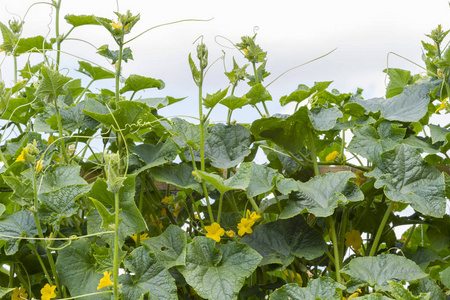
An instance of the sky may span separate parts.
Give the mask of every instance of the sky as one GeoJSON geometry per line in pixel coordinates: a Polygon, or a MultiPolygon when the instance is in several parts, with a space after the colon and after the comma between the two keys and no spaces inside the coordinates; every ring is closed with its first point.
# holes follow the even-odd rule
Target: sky
{"type": "MultiPolygon", "coordinates": [[[[159,112],[166,117],[185,115],[198,116],[198,92],[191,75],[187,58],[190,52],[195,57],[196,45],[192,43],[201,35],[208,48],[210,64],[226,52],[225,61],[220,60],[211,67],[205,80],[204,93],[213,93],[228,86],[228,81],[223,72],[232,68],[232,56],[236,58],[239,65],[246,64],[243,56],[235,49],[231,49],[230,40],[235,43],[240,42],[240,36],[257,34],[257,42],[267,53],[268,60],[266,68],[272,75],[265,80],[266,84],[288,69],[316,58],[336,48],[332,54],[288,73],[268,87],[273,99],[268,105],[270,113],[292,113],[292,107],[280,107],[279,98],[293,92],[299,84],[313,85],[314,81],[334,81],[330,87],[343,92],[354,92],[359,88],[364,89],[363,98],[383,97],[387,80],[383,70],[387,67],[411,70],[413,74],[423,72],[419,67],[397,56],[387,54],[393,52],[423,66],[421,40],[427,40],[426,34],[442,23],[444,30],[450,28],[450,9],[447,1],[388,0],[368,1],[361,0],[279,1],[251,0],[246,1],[180,0],[150,1],[142,0],[118,1],[119,11],[124,14],[128,9],[134,14],[140,13],[141,19],[127,38],[131,38],[153,26],[184,19],[213,19],[206,22],[186,22],[154,29],[129,44],[133,52],[134,60],[124,65],[123,76],[134,74],[161,79],[165,82],[166,88],[162,90],[147,90],[139,95],[144,98],[169,96],[188,98],[159,112]]],[[[97,54],[95,48],[107,44],[115,50],[114,42],[105,29],[99,26],[84,26],[74,30],[71,37],[91,42],[67,41],[62,46],[63,51],[98,63],[112,70],[112,66],[103,58],[97,54]]],[[[23,37],[38,35],[54,37],[54,25],[55,12],[50,5],[40,4],[31,7],[25,19],[23,37]]],[[[92,14],[113,19],[118,4],[112,0],[62,0],[61,16],[68,14],[92,14]]],[[[30,5],[36,2],[27,0],[0,0],[0,21],[4,23],[13,18],[23,17],[30,5]]],[[[87,77],[75,71],[78,67],[77,58],[62,54],[63,71],[69,76],[83,78],[83,83],[87,85],[87,77]]],[[[13,58],[0,55],[0,67],[2,78],[9,87],[12,83],[13,58]]],[[[239,122],[250,122],[258,117],[257,112],[248,107],[235,112],[232,117],[239,122]]],[[[226,121],[226,108],[216,108],[211,116],[214,121],[226,121]]],[[[92,86],[93,91],[104,87],[113,89],[114,81],[106,80],[92,86]]],[[[244,95],[250,88],[245,84],[240,84],[236,90],[236,95],[244,95]]],[[[61,20],[61,32],[66,32],[72,27],[61,20]]],[[[38,55],[32,55],[31,60],[37,63],[42,58],[38,55]]],[[[19,67],[25,63],[27,56],[19,58],[19,67]]]]}

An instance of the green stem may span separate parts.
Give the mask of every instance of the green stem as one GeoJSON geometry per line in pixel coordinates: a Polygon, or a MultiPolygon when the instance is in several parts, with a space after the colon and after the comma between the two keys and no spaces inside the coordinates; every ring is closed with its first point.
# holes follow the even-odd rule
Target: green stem
{"type": "Polygon", "coordinates": [[[343,130],[342,133],[342,137],[340,153],[340,159],[341,165],[344,161],[344,156],[345,140],[345,130],[343,130]]]}
{"type": "Polygon", "coordinates": [[[390,215],[393,207],[394,206],[394,202],[391,201],[384,215],[379,227],[373,243],[371,248],[369,256],[374,256],[376,253],[378,249],[378,244],[380,240],[381,236],[384,231],[385,226],[390,215]]]}
{"type": "MultiPolygon", "coordinates": [[[[34,202],[34,207],[35,211],[33,214],[35,221],[35,222],[39,237],[44,240],[44,237],[41,226],[40,227],[40,222],[37,211],[38,205],[38,198],[36,178],[36,170],[34,165],[32,163],[31,167],[32,177],[33,182],[34,202]]],[[[41,242],[41,243],[45,251],[52,271],[56,286],[57,286],[58,294],[59,296],[61,293],[61,286],[59,282],[59,278],[56,269],[54,260],[51,252],[47,247],[45,244],[45,240],[41,242]]]]}
{"type": "Polygon", "coordinates": [[[10,288],[14,287],[13,283],[14,279],[15,269],[15,265],[13,262],[10,266],[9,282],[8,287],[10,288]]]}
{"type": "Polygon", "coordinates": [[[256,203],[253,198],[254,197],[251,197],[247,199],[250,201],[250,202],[252,206],[255,210],[258,215],[262,215],[261,211],[256,203]]]}
{"type": "Polygon", "coordinates": [[[53,285],[52,278],[48,272],[48,271],[38,252],[36,248],[33,244],[29,243],[28,245],[30,249],[34,252],[37,259],[38,259],[39,263],[41,266],[43,270],[43,271],[48,283],[51,285],[53,285]]]}
{"type": "Polygon", "coordinates": [[[123,50],[123,42],[119,43],[119,55],[118,59],[116,72],[115,77],[115,102],[118,103],[120,98],[119,99],[120,87],[120,78],[122,62],[123,50]]]}
{"type": "Polygon", "coordinates": [[[119,267],[119,260],[118,262],[119,256],[119,221],[120,223],[119,214],[120,210],[119,205],[119,192],[115,192],[114,194],[115,202],[115,227],[114,232],[115,230],[114,239],[114,251],[113,256],[114,254],[113,263],[113,285],[114,299],[117,300],[119,299],[118,285],[119,267]]]}
{"type": "Polygon", "coordinates": [[[55,21],[56,41],[57,48],[56,59],[56,70],[59,70],[60,60],[60,56],[61,44],[62,40],[60,38],[59,28],[60,14],[61,0],[58,0],[58,1],[55,7],[56,11],[55,21]]]}
{"type": "Polygon", "coordinates": [[[17,74],[17,58],[14,54],[14,85],[16,85],[18,81],[17,74]]]}
{"type": "Polygon", "coordinates": [[[279,211],[281,214],[282,210],[281,204],[280,202],[277,195],[276,196],[276,192],[273,192],[274,197],[276,200],[279,211]]]}
{"type": "Polygon", "coordinates": [[[54,100],[55,110],[57,119],[58,129],[60,140],[60,150],[62,153],[63,158],[64,156],[65,163],[69,163],[69,157],[66,150],[65,145],[63,132],[62,127],[61,114],[60,116],[59,109],[57,103],[57,97],[53,97],[55,98],[54,100]]]}
{"type": "MultiPolygon", "coordinates": [[[[143,176],[141,176],[141,187],[139,201],[139,210],[142,214],[143,205],[144,191],[144,187],[142,183],[143,179],[143,176]]],[[[136,248],[140,246],[140,233],[137,233],[136,248]]],[[[158,227],[159,229],[159,226],[155,226],[158,227]]],[[[157,220],[156,218],[155,221],[157,220]]]]}
{"type": "Polygon", "coordinates": [[[318,167],[317,157],[314,139],[313,135],[312,130],[309,126],[307,126],[307,130],[309,143],[309,147],[311,152],[311,159],[313,163],[313,165],[315,176],[319,176],[320,174],[319,165],[318,167]]]}
{"type": "Polygon", "coordinates": [[[415,230],[416,226],[416,224],[414,224],[410,229],[410,231],[401,249],[403,251],[405,251],[407,247],[407,246],[411,239],[415,230]]]}
{"type": "Polygon", "coordinates": [[[218,214],[217,219],[217,223],[221,224],[220,223],[220,220],[222,208],[223,200],[223,195],[224,197],[223,193],[220,194],[219,203],[218,214]]]}
{"type": "Polygon", "coordinates": [[[80,102],[83,96],[95,80],[93,78],[93,81],[92,79],[84,89],[82,92],[77,98],[75,102],[76,103],[80,102]]]}
{"type": "Polygon", "coordinates": [[[339,249],[338,245],[338,241],[336,233],[335,224],[334,220],[332,216],[328,217],[327,218],[329,224],[330,230],[331,228],[333,246],[334,254],[334,262],[336,273],[336,280],[338,283],[342,283],[341,279],[340,268],[339,249]]]}

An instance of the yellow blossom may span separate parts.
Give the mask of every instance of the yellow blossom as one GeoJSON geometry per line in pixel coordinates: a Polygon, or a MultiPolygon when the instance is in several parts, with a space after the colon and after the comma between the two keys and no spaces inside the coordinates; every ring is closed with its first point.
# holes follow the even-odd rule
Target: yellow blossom
{"type": "Polygon", "coordinates": [[[194,218],[198,220],[199,220],[199,215],[198,217],[197,213],[194,213],[194,218]]]}
{"type": "Polygon", "coordinates": [[[172,198],[172,196],[168,196],[166,197],[160,201],[162,202],[160,203],[166,203],[167,205],[172,198]]]}
{"type": "Polygon", "coordinates": [[[103,278],[100,279],[99,286],[98,284],[97,290],[99,290],[104,287],[112,286],[113,284],[110,278],[112,272],[105,271],[104,273],[103,271],[103,278]]]}
{"type": "Polygon", "coordinates": [[[245,218],[242,218],[240,223],[238,224],[237,228],[239,229],[238,234],[239,236],[243,236],[246,233],[250,234],[253,232],[251,226],[253,226],[255,222],[253,220],[245,218]]]}
{"type": "Polygon", "coordinates": [[[232,238],[233,237],[235,236],[235,232],[232,230],[227,231],[225,232],[227,236],[232,238]]]}
{"type": "Polygon", "coordinates": [[[362,171],[358,171],[355,173],[356,177],[355,182],[358,186],[360,186],[365,182],[366,178],[363,174],[365,173],[362,171]]]}
{"type": "Polygon", "coordinates": [[[24,153],[28,153],[28,149],[27,148],[23,148],[23,149],[21,153],[16,159],[15,161],[17,162],[20,161],[26,162],[25,161],[24,153]]]}
{"type": "Polygon", "coordinates": [[[175,206],[175,211],[173,212],[173,216],[176,217],[178,217],[178,215],[181,210],[181,207],[177,202],[175,206]]]}
{"type": "Polygon", "coordinates": [[[360,247],[361,249],[362,243],[363,241],[361,237],[361,233],[357,230],[353,230],[350,232],[345,233],[345,246],[348,247],[353,247],[356,253],[357,252],[358,254],[360,247]]]}
{"type": "Polygon", "coordinates": [[[38,173],[42,170],[43,164],[43,160],[41,159],[37,161],[36,164],[36,173],[38,173]]]}
{"type": "Polygon", "coordinates": [[[446,99],[442,100],[441,105],[435,110],[435,114],[436,113],[441,110],[447,108],[449,106],[448,99],[447,97],[446,99]]]}
{"type": "Polygon", "coordinates": [[[225,235],[225,231],[216,221],[209,226],[205,226],[205,228],[207,232],[206,237],[213,239],[217,242],[220,242],[221,236],[225,235]]]}
{"type": "MultiPolygon", "coordinates": [[[[142,241],[149,238],[147,233],[143,233],[145,234],[141,234],[140,237],[140,241],[142,241]]],[[[133,242],[137,242],[137,233],[133,234],[132,236],[129,236],[135,241],[133,242]]]]}
{"type": "Polygon", "coordinates": [[[115,29],[122,29],[123,26],[120,20],[116,21],[118,22],[113,22],[109,24],[115,29]]]}
{"type": "Polygon", "coordinates": [[[339,152],[338,151],[334,151],[332,152],[326,156],[325,160],[327,161],[325,162],[329,162],[334,161],[339,154],[339,152]]]}
{"type": "Polygon", "coordinates": [[[25,289],[21,287],[20,288],[16,287],[13,291],[13,292],[11,296],[11,300],[21,300],[28,299],[28,294],[27,294],[25,289]]]}
{"type": "Polygon", "coordinates": [[[55,139],[54,136],[49,136],[47,144],[49,145],[53,143],[55,139]]]}
{"type": "Polygon", "coordinates": [[[42,293],[41,300],[49,300],[56,297],[55,291],[56,287],[57,286],[51,286],[47,283],[41,290],[41,295],[42,293]]]}
{"type": "Polygon", "coordinates": [[[246,218],[252,220],[254,222],[255,222],[260,218],[262,217],[255,212],[251,213],[250,214],[250,210],[247,209],[246,214],[246,218]]]}

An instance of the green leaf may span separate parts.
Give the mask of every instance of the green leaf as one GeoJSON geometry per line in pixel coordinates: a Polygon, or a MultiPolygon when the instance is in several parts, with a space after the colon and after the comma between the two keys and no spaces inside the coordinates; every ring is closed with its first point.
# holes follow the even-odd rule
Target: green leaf
{"type": "Polygon", "coordinates": [[[408,84],[410,77],[410,71],[394,68],[389,68],[382,71],[385,73],[389,76],[389,83],[386,88],[386,98],[390,98],[397,95],[402,93],[404,89],[404,87],[408,84]]]}
{"type": "Polygon", "coordinates": [[[234,167],[244,161],[245,157],[249,155],[251,151],[250,151],[249,147],[253,140],[250,131],[245,127],[239,124],[233,125],[227,125],[220,123],[212,126],[208,130],[210,135],[205,144],[205,152],[206,156],[214,167],[225,169],[234,167]]]}
{"type": "Polygon", "coordinates": [[[13,52],[17,42],[17,36],[5,25],[1,22],[0,23],[0,29],[2,34],[3,42],[0,46],[0,50],[1,49],[5,50],[8,54],[13,52]]]}
{"type": "Polygon", "coordinates": [[[279,264],[283,265],[283,269],[292,263],[295,257],[304,258],[307,260],[312,260],[324,254],[327,249],[327,245],[319,231],[308,226],[308,225],[301,216],[285,220],[278,220],[273,222],[262,224],[254,228],[252,234],[243,237],[239,242],[247,244],[263,256],[260,266],[271,264],[279,264]]]}
{"type": "Polygon", "coordinates": [[[162,165],[168,162],[172,162],[178,154],[178,150],[175,144],[171,139],[167,139],[164,143],[160,143],[156,145],[148,144],[143,144],[135,146],[130,147],[130,151],[138,155],[138,156],[146,165],[136,171],[133,173],[139,173],[147,169],[157,166],[162,165]]]}
{"type": "Polygon", "coordinates": [[[15,288],[8,288],[0,287],[0,299],[5,296],[12,292],[15,288]]]}
{"type": "MultiPolygon", "coordinates": [[[[12,238],[0,236],[0,240],[6,241],[4,249],[6,255],[12,255],[16,253],[19,249],[19,244],[21,240],[17,237],[33,237],[38,234],[34,217],[31,215],[30,211],[19,211],[9,215],[10,214],[0,216],[0,232],[4,235],[12,236],[18,238],[12,238]]],[[[5,243],[0,243],[1,246],[5,243]]]]}
{"type": "Polygon", "coordinates": [[[90,198],[90,199],[94,205],[102,219],[102,222],[100,226],[107,231],[111,230],[114,228],[115,220],[115,216],[114,212],[110,213],[103,203],[93,198],[90,198]]]}
{"type": "Polygon", "coordinates": [[[435,154],[440,152],[439,148],[440,148],[438,144],[433,145],[431,139],[428,137],[413,136],[409,136],[409,137],[401,141],[402,144],[408,145],[416,149],[420,152],[430,153],[431,154],[435,154]]]}
{"type": "MultiPolygon", "coordinates": [[[[192,147],[196,150],[199,148],[201,140],[200,137],[200,125],[195,125],[183,119],[179,118],[174,118],[171,120],[172,124],[172,131],[181,142],[175,139],[175,142],[180,145],[183,149],[187,144],[192,147]]],[[[207,134],[208,122],[204,122],[204,140],[208,139],[209,135],[207,134]]]]}
{"type": "Polygon", "coordinates": [[[153,109],[160,109],[168,106],[183,100],[186,98],[175,98],[168,96],[167,96],[163,98],[140,98],[135,100],[135,101],[144,103],[148,106],[153,109]]]}
{"type": "MultiPolygon", "coordinates": [[[[134,201],[135,191],[135,175],[128,175],[124,181],[119,193],[119,204],[120,210],[119,217],[121,220],[119,227],[119,231],[120,243],[122,243],[126,237],[142,231],[146,229],[146,224],[141,214],[134,201]]],[[[107,191],[107,182],[103,179],[97,179],[93,185],[91,190],[90,197],[95,199],[103,204],[108,210],[111,215],[114,211],[115,202],[114,197],[114,193],[107,191]]],[[[93,210],[88,216],[88,233],[94,233],[104,231],[101,227],[102,220],[97,211],[93,210]]],[[[107,238],[113,239],[113,234],[108,234],[107,238]]],[[[106,235],[102,235],[104,238],[106,235]]]]}
{"type": "Polygon", "coordinates": [[[29,122],[31,117],[35,114],[35,110],[31,107],[34,100],[27,97],[25,98],[11,98],[5,103],[6,107],[2,108],[2,113],[0,119],[20,123],[25,125],[29,122]]]}
{"type": "Polygon", "coordinates": [[[193,169],[192,164],[186,163],[182,163],[180,164],[176,164],[163,167],[159,166],[152,169],[152,174],[156,180],[174,185],[180,188],[198,192],[199,193],[203,193],[203,190],[199,182],[197,182],[192,174],[193,169]]]}
{"type": "Polygon", "coordinates": [[[389,298],[383,295],[384,294],[376,293],[371,293],[366,295],[354,298],[352,299],[357,300],[391,300],[394,298],[389,298]]]}
{"type": "Polygon", "coordinates": [[[82,61],[78,61],[79,65],[79,69],[77,71],[84,74],[88,76],[94,81],[104,79],[108,79],[115,78],[115,73],[111,71],[105,69],[101,67],[97,67],[93,66],[87,62],[82,61]]]}
{"type": "Polygon", "coordinates": [[[391,290],[391,294],[398,300],[429,300],[430,298],[430,294],[421,293],[420,295],[416,297],[412,295],[410,291],[404,288],[402,284],[395,282],[390,281],[389,283],[391,290]]]}
{"type": "Polygon", "coordinates": [[[234,176],[229,178],[225,182],[226,185],[237,189],[246,189],[247,196],[250,198],[264,193],[270,192],[274,188],[276,183],[283,176],[275,170],[265,165],[260,165],[253,163],[242,163],[234,176]]]}
{"type": "Polygon", "coordinates": [[[377,291],[390,291],[389,281],[400,282],[401,280],[412,281],[428,276],[414,262],[404,257],[391,254],[384,254],[384,253],[374,257],[358,257],[351,260],[341,271],[343,273],[351,276],[351,280],[347,284],[347,290],[353,292],[360,287],[365,286],[371,286],[377,291]]]}
{"type": "Polygon", "coordinates": [[[418,122],[428,111],[428,105],[430,101],[428,94],[430,90],[428,83],[420,85],[406,86],[401,94],[400,94],[388,99],[376,98],[365,100],[356,99],[355,102],[363,106],[367,112],[376,112],[380,111],[382,117],[388,120],[406,122],[418,122]]]}
{"type": "Polygon", "coordinates": [[[159,262],[168,269],[169,269],[175,266],[184,266],[186,260],[187,242],[186,233],[179,227],[171,224],[161,235],[144,240],[142,244],[148,248],[154,253],[157,260],[159,262]]]}
{"type": "Polygon", "coordinates": [[[206,108],[211,109],[215,107],[226,95],[228,91],[229,87],[227,87],[224,91],[220,90],[217,92],[211,95],[208,94],[207,93],[205,98],[203,98],[203,104],[205,107],[206,108]]]}
{"type": "Polygon", "coordinates": [[[336,125],[337,119],[343,116],[342,112],[336,107],[328,108],[324,108],[315,108],[308,111],[308,115],[314,128],[319,131],[327,131],[332,129],[336,125]]]}
{"type": "Polygon", "coordinates": [[[410,203],[414,209],[424,214],[436,217],[443,217],[446,211],[445,188],[444,176],[434,167],[425,162],[418,151],[408,146],[400,144],[392,150],[383,153],[380,160],[376,164],[376,168],[371,172],[367,174],[367,176],[376,178],[375,187],[380,188],[384,187],[384,192],[388,198],[394,201],[406,203],[410,203]]]}
{"type": "Polygon", "coordinates": [[[44,50],[50,50],[52,49],[52,45],[46,41],[44,37],[42,36],[34,36],[36,37],[25,38],[25,39],[21,38],[18,42],[15,52],[16,55],[26,53],[41,53],[46,51],[44,50]]]}
{"type": "Polygon", "coordinates": [[[147,295],[145,299],[154,300],[177,299],[177,287],[174,279],[170,274],[165,266],[158,261],[154,254],[144,247],[139,247],[131,252],[131,257],[129,256],[125,258],[124,263],[126,269],[134,275],[124,274],[119,277],[119,282],[123,285],[122,288],[124,299],[141,299],[142,296],[147,295]]]}
{"type": "Polygon", "coordinates": [[[54,101],[58,96],[66,93],[64,87],[72,78],[64,76],[57,71],[50,69],[44,66],[41,69],[41,78],[39,82],[39,86],[35,93],[36,97],[42,98],[46,100],[54,101]]]}
{"type": "Polygon", "coordinates": [[[400,126],[387,121],[384,121],[379,124],[377,129],[370,125],[357,128],[353,130],[354,135],[348,147],[348,150],[362,156],[375,163],[380,159],[382,153],[392,149],[402,140],[406,133],[406,129],[402,128],[397,128],[400,126]]]}
{"type": "MultiPolygon", "coordinates": [[[[110,272],[113,268],[114,256],[114,247],[101,247],[96,244],[91,244],[92,251],[91,251],[96,262],[96,266],[95,271],[98,273],[103,273],[106,271],[110,272]]],[[[118,261],[122,261],[128,253],[119,248],[118,257],[118,261]]]]}
{"type": "Polygon", "coordinates": [[[227,186],[224,181],[224,180],[221,176],[214,174],[209,173],[198,170],[195,173],[207,182],[214,186],[219,192],[219,193],[223,194],[228,191],[231,190],[235,189],[235,188],[227,186]]]}
{"type": "MultiPolygon", "coordinates": [[[[68,246],[58,252],[58,257],[56,263],[56,269],[58,273],[61,284],[67,287],[72,297],[97,292],[97,287],[103,275],[96,273],[95,260],[91,252],[91,243],[89,239],[82,239],[74,241],[68,246]]],[[[101,294],[99,295],[84,297],[82,298],[89,300],[108,300],[112,297],[110,294],[101,294]]]]}
{"type": "Polygon", "coordinates": [[[193,287],[198,294],[203,298],[219,300],[230,300],[237,299],[238,294],[244,283],[246,278],[250,276],[259,264],[261,257],[256,251],[245,245],[230,241],[226,244],[218,244],[212,239],[205,237],[195,237],[192,243],[188,244],[188,247],[185,267],[178,267],[178,269],[183,275],[189,285],[193,287]]]}
{"type": "Polygon", "coordinates": [[[339,284],[330,278],[326,277],[321,277],[309,281],[307,287],[301,287],[297,284],[287,284],[280,288],[274,291],[270,296],[269,300],[284,300],[288,299],[295,300],[314,300],[319,299],[336,300],[340,300],[341,298],[338,291],[346,288],[339,284]]]}
{"type": "Polygon", "coordinates": [[[74,27],[76,27],[84,25],[102,25],[97,21],[97,17],[96,17],[92,15],[77,15],[69,14],[64,17],[64,18],[67,22],[68,23],[74,27]]]}
{"type": "MultiPolygon", "coordinates": [[[[104,45],[100,47],[99,46],[97,53],[111,60],[111,63],[114,65],[119,59],[119,50],[110,50],[108,45],[104,45]]],[[[133,60],[132,52],[130,48],[128,47],[123,49],[122,58],[123,61],[128,62],[128,60],[133,60]]],[[[100,20],[99,18],[96,20],[100,20]]]]}
{"type": "Polygon", "coordinates": [[[200,83],[200,78],[201,74],[197,67],[196,67],[194,62],[193,61],[191,57],[191,54],[189,54],[188,58],[189,64],[194,81],[198,87],[200,83]]]}
{"type": "Polygon", "coordinates": [[[249,104],[254,105],[255,105],[260,102],[268,101],[272,101],[272,97],[270,94],[261,83],[257,83],[259,84],[254,85],[250,90],[245,96],[249,101],[249,104]]]}
{"type": "Polygon", "coordinates": [[[150,108],[145,103],[130,101],[120,101],[116,103],[117,107],[114,111],[98,101],[92,99],[88,99],[85,108],[83,109],[83,113],[103,124],[106,126],[115,128],[115,130],[122,130],[123,134],[126,135],[131,131],[136,130],[144,125],[149,127],[151,122],[154,122],[156,126],[156,118],[152,113],[150,108]]]}
{"type": "Polygon", "coordinates": [[[448,288],[450,288],[450,267],[447,268],[439,273],[442,283],[448,288]]]}
{"type": "Polygon", "coordinates": [[[130,91],[136,92],[142,90],[150,88],[157,88],[160,90],[164,88],[165,86],[164,82],[162,80],[158,79],[151,78],[132,74],[134,75],[131,75],[126,79],[124,87],[120,90],[120,94],[130,91]]]}
{"type": "Polygon", "coordinates": [[[249,101],[245,96],[241,97],[237,97],[233,95],[231,95],[221,100],[219,103],[227,107],[232,111],[236,109],[240,109],[241,108],[249,103],[249,101]]]}
{"type": "Polygon", "coordinates": [[[281,105],[284,106],[289,103],[291,102],[295,102],[299,103],[311,96],[313,94],[317,92],[325,90],[332,82],[333,81],[329,81],[327,82],[315,82],[313,87],[310,88],[303,84],[299,85],[297,90],[292,93],[288,96],[283,96],[280,100],[281,105]]]}
{"type": "MultiPolygon", "coordinates": [[[[59,110],[61,118],[61,123],[63,130],[69,133],[73,133],[75,131],[80,129],[85,130],[86,128],[90,129],[95,130],[100,123],[82,112],[86,106],[86,102],[82,101],[75,105],[67,107],[60,107],[59,110]]],[[[58,132],[58,124],[56,114],[52,114],[52,116],[46,120],[46,124],[49,124],[51,129],[58,132]]]]}
{"type": "Polygon", "coordinates": [[[441,289],[437,283],[432,279],[428,276],[420,279],[417,281],[410,284],[408,288],[414,295],[418,295],[422,293],[426,293],[425,294],[429,293],[430,295],[430,299],[435,300],[444,300],[444,297],[441,289]]]}
{"type": "MultiPolygon", "coordinates": [[[[305,212],[309,212],[319,217],[326,217],[332,215],[339,203],[346,203],[349,201],[359,201],[364,200],[364,195],[355,183],[349,180],[356,177],[352,172],[344,171],[343,172],[329,173],[314,177],[305,183],[296,180],[297,188],[290,195],[289,200],[279,217],[285,219],[292,217],[305,212]]],[[[293,187],[291,181],[286,181],[289,186],[283,186],[281,181],[277,189],[284,194],[289,194],[293,187]]]]}
{"type": "Polygon", "coordinates": [[[268,118],[264,118],[254,121],[251,126],[251,132],[256,138],[269,140],[281,147],[295,153],[302,148],[305,137],[304,131],[305,127],[309,125],[308,111],[307,107],[301,107],[292,116],[284,115],[274,115],[268,118]]]}
{"type": "Polygon", "coordinates": [[[442,146],[445,146],[450,140],[450,130],[441,127],[437,125],[429,124],[430,134],[432,141],[433,144],[440,142],[443,142],[442,146]]]}

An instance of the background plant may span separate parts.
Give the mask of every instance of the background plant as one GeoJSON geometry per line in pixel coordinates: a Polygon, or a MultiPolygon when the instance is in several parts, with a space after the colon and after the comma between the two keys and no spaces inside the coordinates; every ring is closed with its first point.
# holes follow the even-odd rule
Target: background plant
{"type": "Polygon", "coordinates": [[[0,118],[4,120],[0,158],[2,162],[0,237],[2,268],[0,275],[1,296],[40,298],[127,299],[259,299],[267,296],[271,299],[339,299],[346,297],[365,299],[445,299],[449,286],[448,244],[450,239],[446,201],[448,197],[449,127],[428,123],[431,115],[448,111],[448,49],[443,43],[448,32],[438,26],[422,44],[424,49],[425,74],[411,75],[409,71],[391,68],[385,70],[389,80],[385,98],[363,99],[362,89],[350,94],[328,89],[333,82],[316,82],[311,88],[301,83],[297,89],[279,100],[282,106],[295,102],[295,111],[290,115],[270,114],[266,102],[273,100],[268,89],[267,52],[258,44],[257,35],[245,36],[232,45],[241,53],[224,73],[230,84],[212,94],[204,93],[204,80],[212,64],[203,38],[197,39],[194,52],[186,56],[198,94],[199,115],[190,119],[162,117],[157,111],[183,100],[168,96],[164,98],[147,98],[153,88],[164,89],[163,80],[136,74],[123,78],[123,64],[134,57],[129,43],[146,32],[134,34],[133,28],[140,18],[139,14],[116,12],[113,19],[89,15],[65,15],[64,20],[74,27],[65,34],[59,34],[61,1],[51,3],[57,11],[55,23],[57,37],[48,41],[42,36],[26,38],[21,36],[22,22],[0,23],[3,40],[1,48],[14,62],[19,55],[43,57],[38,65],[16,66],[14,86],[1,86],[0,118]],[[99,46],[95,51],[110,61],[111,70],[80,58],[78,72],[91,80],[87,85],[65,75],[61,55],[65,41],[71,32],[88,25],[102,26],[111,38],[111,44],[99,46]],[[231,118],[236,109],[256,109],[261,118],[249,124],[239,124],[231,118]],[[219,104],[227,107],[226,124],[214,122],[208,117],[219,104]],[[90,90],[92,82],[113,79],[115,89],[90,90]],[[398,240],[393,229],[400,225],[410,225],[410,229],[398,240]],[[259,150],[267,157],[267,164],[256,164],[253,159],[259,150]],[[235,87],[248,84],[246,94],[237,95],[235,87]],[[408,206],[414,210],[412,214],[401,214],[408,206]],[[351,132],[353,136],[349,144],[345,139],[351,132]],[[98,143],[104,149],[95,152],[98,143]],[[145,96],[135,97],[142,90],[145,96]]]}

